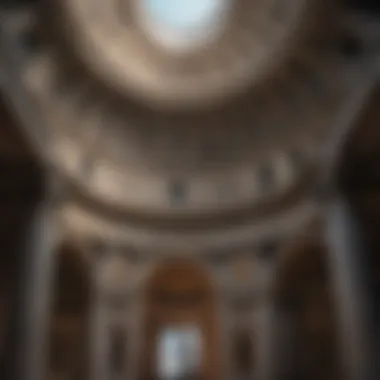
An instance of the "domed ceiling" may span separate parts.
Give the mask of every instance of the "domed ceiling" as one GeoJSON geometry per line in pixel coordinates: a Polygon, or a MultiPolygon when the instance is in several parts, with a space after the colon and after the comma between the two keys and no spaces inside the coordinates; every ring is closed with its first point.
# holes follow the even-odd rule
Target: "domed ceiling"
{"type": "Polygon", "coordinates": [[[331,142],[336,142],[358,112],[373,82],[374,68],[370,58],[360,52],[360,41],[354,33],[348,13],[338,0],[322,3],[316,0],[209,0],[205,1],[143,0],[69,0],[62,2],[45,0],[28,7],[15,7],[7,11],[7,21],[3,26],[6,63],[13,74],[12,85],[7,88],[17,108],[29,103],[30,115],[23,118],[25,128],[45,159],[71,183],[87,201],[127,219],[137,216],[142,219],[184,221],[217,218],[227,220],[231,215],[244,214],[245,219],[256,218],[258,208],[273,207],[281,200],[285,201],[315,175],[315,163],[328,161],[331,142]],[[21,90],[16,94],[16,81],[21,90]]]}

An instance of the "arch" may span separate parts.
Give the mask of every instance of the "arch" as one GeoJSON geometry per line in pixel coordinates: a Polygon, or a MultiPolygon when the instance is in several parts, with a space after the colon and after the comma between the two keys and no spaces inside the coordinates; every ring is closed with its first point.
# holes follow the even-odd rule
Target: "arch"
{"type": "Polygon", "coordinates": [[[186,334],[190,334],[201,348],[197,356],[199,360],[196,372],[193,376],[197,379],[220,379],[220,365],[218,316],[216,306],[217,301],[212,282],[204,268],[196,263],[189,260],[170,260],[160,265],[156,268],[147,282],[144,297],[144,323],[143,328],[144,338],[140,357],[142,373],[140,379],[149,379],[158,378],[158,364],[160,359],[157,354],[166,334],[182,332],[186,334]]]}

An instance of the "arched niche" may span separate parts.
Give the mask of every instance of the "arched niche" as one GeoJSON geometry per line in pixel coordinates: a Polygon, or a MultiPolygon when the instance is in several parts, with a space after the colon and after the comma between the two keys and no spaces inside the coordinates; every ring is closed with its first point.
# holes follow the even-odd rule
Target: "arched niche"
{"type": "MultiPolygon", "coordinates": [[[[156,268],[147,282],[144,297],[144,315],[143,332],[144,336],[140,358],[140,379],[164,379],[165,372],[170,371],[170,350],[174,348],[174,355],[179,354],[178,358],[172,357],[174,361],[190,358],[183,365],[187,365],[189,373],[194,379],[211,380],[220,378],[221,357],[220,348],[219,316],[217,311],[215,290],[205,269],[193,262],[185,260],[175,260],[165,262],[156,268]],[[183,356],[178,352],[183,349],[183,356]]],[[[172,369],[175,373],[178,369],[172,369]]]]}

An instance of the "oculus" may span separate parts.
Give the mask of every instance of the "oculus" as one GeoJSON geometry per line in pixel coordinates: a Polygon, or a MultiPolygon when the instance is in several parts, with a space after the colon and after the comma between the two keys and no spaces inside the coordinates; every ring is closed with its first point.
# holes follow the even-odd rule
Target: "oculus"
{"type": "Polygon", "coordinates": [[[152,40],[165,48],[175,51],[180,52],[195,48],[199,48],[201,45],[209,43],[222,32],[229,9],[227,0],[142,0],[138,2],[139,17],[148,37],[152,40]]]}

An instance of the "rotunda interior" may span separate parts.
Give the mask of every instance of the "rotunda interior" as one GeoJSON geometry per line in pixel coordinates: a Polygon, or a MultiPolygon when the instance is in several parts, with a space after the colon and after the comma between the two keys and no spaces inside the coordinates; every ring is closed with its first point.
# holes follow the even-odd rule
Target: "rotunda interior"
{"type": "Polygon", "coordinates": [[[379,10],[375,3],[341,0],[323,2],[316,0],[111,0],[107,2],[92,0],[0,0],[0,378],[7,380],[374,380],[380,377],[380,306],[380,163],[379,10]]]}

